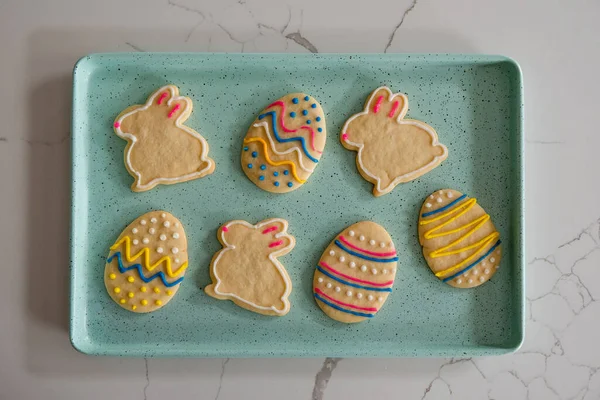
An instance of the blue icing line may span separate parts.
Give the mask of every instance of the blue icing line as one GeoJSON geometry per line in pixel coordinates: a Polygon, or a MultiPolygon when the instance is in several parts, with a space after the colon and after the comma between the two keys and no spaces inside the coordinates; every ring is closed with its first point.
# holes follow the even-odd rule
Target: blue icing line
{"type": "Polygon", "coordinates": [[[396,257],[385,259],[381,259],[372,257],[356,252],[345,247],[340,241],[336,239],[335,244],[340,248],[350,254],[366,260],[377,262],[383,262],[385,263],[390,262],[394,262],[398,261],[398,257],[396,257]]]}
{"type": "Polygon", "coordinates": [[[278,141],[283,143],[286,142],[296,141],[300,141],[303,150],[306,156],[313,162],[318,163],[319,160],[311,156],[308,151],[306,147],[305,139],[303,137],[283,138],[279,137],[276,127],[276,111],[271,111],[264,114],[259,115],[258,119],[261,120],[267,116],[267,115],[271,115],[272,119],[272,126],[275,137],[278,141]]]}
{"type": "Polygon", "coordinates": [[[142,268],[141,264],[133,264],[132,266],[125,268],[122,263],[121,254],[120,252],[117,252],[107,259],[107,263],[110,263],[116,256],[118,261],[118,269],[122,274],[129,270],[137,269],[139,276],[146,284],[158,277],[160,278],[163,283],[166,287],[171,287],[175,286],[181,282],[185,278],[182,277],[171,283],[168,283],[163,272],[161,271],[155,274],[148,278],[145,277],[142,272],[142,268]]]}
{"type": "Polygon", "coordinates": [[[313,293],[316,298],[327,305],[337,310],[357,316],[372,318],[375,314],[369,314],[347,310],[333,303],[332,303],[325,299],[317,293],[313,293]]]}
{"type": "Polygon", "coordinates": [[[424,213],[420,216],[422,217],[426,217],[447,210],[466,197],[466,194],[463,194],[462,196],[450,203],[445,206],[433,211],[424,213]]]}
{"type": "Polygon", "coordinates": [[[482,260],[490,254],[501,244],[501,240],[498,240],[495,245],[490,248],[486,253],[474,262],[464,269],[460,271],[453,275],[443,279],[442,281],[445,282],[451,280],[469,270],[479,263],[482,260]]]}
{"type": "Polygon", "coordinates": [[[373,291],[384,292],[392,292],[392,288],[380,288],[364,286],[349,282],[345,281],[338,277],[321,268],[318,264],[317,266],[317,270],[318,270],[322,273],[330,278],[339,282],[346,285],[357,288],[362,289],[373,291]]]}

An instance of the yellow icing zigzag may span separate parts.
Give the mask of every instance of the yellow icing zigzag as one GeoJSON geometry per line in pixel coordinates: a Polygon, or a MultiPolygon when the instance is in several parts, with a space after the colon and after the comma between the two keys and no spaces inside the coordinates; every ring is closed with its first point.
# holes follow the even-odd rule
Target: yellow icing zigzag
{"type": "Polygon", "coordinates": [[[276,162],[271,160],[268,154],[268,146],[265,140],[261,138],[255,137],[244,139],[244,143],[259,142],[263,144],[264,155],[267,162],[268,163],[273,166],[284,165],[290,165],[292,174],[295,179],[302,184],[306,182],[306,180],[301,180],[297,174],[296,165],[292,162],[288,161],[276,162]]]}
{"type": "Polygon", "coordinates": [[[130,256],[130,244],[131,240],[128,235],[124,237],[109,248],[112,250],[116,250],[124,241],[125,245],[125,259],[130,263],[142,256],[144,257],[142,264],[148,271],[151,271],[164,262],[166,263],[166,272],[169,277],[175,277],[184,272],[188,266],[188,262],[183,263],[175,272],[172,271],[171,264],[171,260],[169,256],[164,256],[155,263],[150,266],[149,253],[150,252],[149,248],[145,247],[136,254],[134,256],[130,256]]]}
{"type": "Polygon", "coordinates": [[[478,248],[475,252],[464,260],[457,264],[444,270],[440,271],[435,274],[438,278],[461,268],[486,248],[486,246],[494,241],[500,236],[496,230],[482,239],[475,243],[455,250],[446,251],[464,240],[470,236],[483,226],[490,218],[489,214],[486,214],[457,228],[448,231],[435,233],[469,211],[476,203],[476,199],[472,198],[459,205],[454,207],[438,216],[427,220],[420,221],[420,225],[425,225],[439,220],[456,213],[461,209],[463,210],[446,221],[424,233],[424,239],[430,239],[449,235],[470,227],[474,225],[474,228],[468,231],[448,245],[433,251],[428,255],[432,258],[442,257],[457,254],[474,248],[478,248]]]}

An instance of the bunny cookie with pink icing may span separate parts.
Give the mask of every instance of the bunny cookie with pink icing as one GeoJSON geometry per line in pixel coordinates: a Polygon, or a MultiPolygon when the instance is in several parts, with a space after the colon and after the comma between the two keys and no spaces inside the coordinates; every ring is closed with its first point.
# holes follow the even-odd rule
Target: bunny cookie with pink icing
{"type": "Polygon", "coordinates": [[[190,98],[179,95],[179,89],[173,85],[167,85],[157,90],[149,97],[144,105],[136,105],[128,107],[118,115],[113,125],[115,133],[128,142],[124,154],[126,168],[135,180],[131,187],[134,192],[148,191],[159,184],[172,184],[201,178],[214,172],[215,162],[208,156],[209,146],[205,139],[197,132],[183,124],[191,114],[193,106],[190,98]]]}
{"type": "Polygon", "coordinates": [[[210,272],[212,283],[204,289],[208,295],[221,300],[231,300],[237,305],[248,310],[265,315],[282,316],[289,312],[290,306],[288,298],[292,289],[292,283],[283,265],[278,261],[277,257],[289,253],[295,245],[295,238],[287,233],[288,222],[282,219],[275,218],[262,221],[255,225],[242,220],[231,221],[222,226],[217,233],[217,237],[224,248],[217,252],[213,257],[210,267],[210,272]]]}
{"type": "Polygon", "coordinates": [[[349,118],[342,129],[341,142],[346,149],[357,151],[356,163],[359,171],[363,178],[374,184],[373,193],[377,197],[391,192],[396,185],[413,180],[430,171],[447,158],[448,150],[443,144],[439,143],[436,131],[424,122],[404,118],[408,109],[408,97],[401,93],[393,94],[391,90],[385,86],[377,89],[369,96],[363,111],[349,118]]]}

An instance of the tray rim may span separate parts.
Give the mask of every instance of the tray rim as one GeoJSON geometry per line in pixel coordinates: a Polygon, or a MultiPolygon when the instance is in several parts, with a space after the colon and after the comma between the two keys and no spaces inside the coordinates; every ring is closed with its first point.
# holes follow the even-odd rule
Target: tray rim
{"type": "MultiPolygon", "coordinates": [[[[156,349],[150,354],[140,351],[124,354],[117,351],[98,352],[89,340],[77,331],[77,301],[75,297],[77,272],[76,268],[77,254],[76,227],[75,223],[77,216],[76,199],[82,184],[75,179],[77,167],[75,157],[82,140],[76,133],[76,105],[79,100],[77,93],[79,82],[86,78],[78,76],[85,70],[86,64],[98,58],[118,57],[197,56],[230,56],[244,58],[267,58],[277,56],[285,56],[296,58],[386,57],[410,60],[411,57],[429,59],[422,62],[449,62],[483,64],[508,63],[515,71],[515,86],[514,101],[517,105],[515,131],[511,136],[511,153],[515,161],[512,174],[516,182],[512,195],[515,207],[510,211],[514,222],[511,233],[514,242],[512,266],[515,274],[514,287],[516,296],[513,303],[514,312],[513,323],[518,322],[508,345],[503,347],[481,346],[458,346],[449,351],[431,351],[427,354],[377,355],[358,355],[334,354],[346,358],[409,358],[493,356],[514,353],[521,347],[525,339],[526,313],[525,287],[526,283],[525,264],[526,257],[525,240],[525,169],[524,96],[523,75],[521,67],[516,60],[508,56],[492,54],[462,53],[286,53],[279,52],[269,53],[185,52],[98,52],[83,56],[75,64],[73,70],[71,121],[71,187],[71,205],[69,237],[69,339],[73,348],[83,354],[100,356],[145,357],[212,358],[222,357],[235,358],[281,358],[285,357],[302,358],[319,357],[314,354],[296,354],[292,351],[268,354],[254,353],[242,355],[221,350],[205,354],[189,354],[184,350],[172,349],[168,350],[156,349]]],[[[322,354],[321,357],[327,357],[332,355],[322,354]]]]}

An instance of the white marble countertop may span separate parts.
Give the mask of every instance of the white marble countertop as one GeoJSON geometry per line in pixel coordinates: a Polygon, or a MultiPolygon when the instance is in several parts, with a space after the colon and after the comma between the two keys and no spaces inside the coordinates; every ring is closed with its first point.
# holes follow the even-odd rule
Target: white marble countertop
{"type": "Polygon", "coordinates": [[[3,278],[0,282],[0,399],[217,399],[221,400],[245,398],[325,399],[376,398],[388,395],[404,399],[540,399],[600,399],[600,250],[600,187],[597,182],[599,135],[593,121],[598,112],[600,48],[600,3],[596,0],[551,1],[543,0],[375,0],[351,5],[351,1],[229,0],[150,0],[59,1],[0,0],[0,114],[3,125],[0,129],[0,249],[3,278]],[[94,51],[150,51],[309,52],[458,52],[503,54],[515,58],[522,66],[525,85],[528,297],[527,338],[520,352],[496,358],[460,359],[230,359],[126,359],[89,357],[72,350],[68,338],[69,127],[72,65],[80,57],[94,51]],[[31,238],[48,238],[41,243],[31,238]]]}

